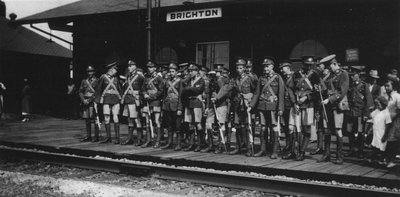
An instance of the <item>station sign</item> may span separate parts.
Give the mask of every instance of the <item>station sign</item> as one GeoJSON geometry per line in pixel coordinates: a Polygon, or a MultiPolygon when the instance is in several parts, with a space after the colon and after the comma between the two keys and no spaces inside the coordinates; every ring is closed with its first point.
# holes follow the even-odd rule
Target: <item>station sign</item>
{"type": "Polygon", "coordinates": [[[359,50],[356,48],[352,48],[354,49],[346,49],[346,62],[358,62],[359,60],[359,50]]]}
{"type": "Polygon", "coordinates": [[[166,21],[169,22],[179,21],[192,20],[206,19],[213,18],[218,18],[222,17],[222,9],[220,8],[207,8],[209,9],[189,10],[183,11],[171,12],[167,13],[166,17],[166,21]]]}

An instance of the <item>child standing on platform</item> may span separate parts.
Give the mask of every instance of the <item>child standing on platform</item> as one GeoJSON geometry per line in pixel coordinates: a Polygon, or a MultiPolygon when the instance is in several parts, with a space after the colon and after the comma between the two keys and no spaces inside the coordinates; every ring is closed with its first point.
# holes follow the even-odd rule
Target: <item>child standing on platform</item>
{"type": "Polygon", "coordinates": [[[386,149],[387,140],[386,137],[385,132],[391,122],[391,119],[390,114],[388,108],[387,110],[388,101],[385,97],[381,96],[380,96],[375,99],[375,104],[376,108],[371,114],[372,121],[373,125],[372,127],[373,131],[373,137],[371,145],[373,150],[372,157],[368,160],[371,162],[375,160],[381,161],[381,158],[376,158],[380,156],[378,155],[383,155],[383,153],[386,149]]]}

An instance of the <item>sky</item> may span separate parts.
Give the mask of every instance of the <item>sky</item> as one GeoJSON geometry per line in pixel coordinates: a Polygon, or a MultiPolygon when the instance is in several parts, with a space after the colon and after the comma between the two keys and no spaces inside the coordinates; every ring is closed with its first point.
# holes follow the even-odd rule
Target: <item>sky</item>
{"type": "MultiPolygon", "coordinates": [[[[2,0],[6,5],[6,17],[9,18],[9,13],[15,13],[17,16],[17,20],[31,15],[51,9],[57,7],[67,4],[75,2],[80,0],[2,0]]],[[[72,42],[72,34],[67,32],[53,31],[51,33],[69,41],[72,42]]],[[[33,25],[47,32],[50,32],[50,30],[47,23],[43,23],[41,24],[35,24],[33,25]]],[[[52,40],[65,47],[71,49],[70,45],[57,39],[53,38],[52,40]]],[[[23,25],[26,27],[38,33],[47,38],[51,37],[50,36],[39,32],[30,28],[29,25],[23,25]]]]}

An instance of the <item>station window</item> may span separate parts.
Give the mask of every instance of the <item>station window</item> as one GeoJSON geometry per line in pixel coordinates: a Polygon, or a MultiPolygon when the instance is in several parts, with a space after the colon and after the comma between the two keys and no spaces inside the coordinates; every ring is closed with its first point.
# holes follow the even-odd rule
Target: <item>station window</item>
{"type": "Polygon", "coordinates": [[[196,63],[201,65],[206,66],[211,69],[215,69],[213,67],[214,64],[223,64],[227,67],[229,67],[229,41],[220,41],[218,42],[207,42],[197,43],[196,46],[196,63]]]}

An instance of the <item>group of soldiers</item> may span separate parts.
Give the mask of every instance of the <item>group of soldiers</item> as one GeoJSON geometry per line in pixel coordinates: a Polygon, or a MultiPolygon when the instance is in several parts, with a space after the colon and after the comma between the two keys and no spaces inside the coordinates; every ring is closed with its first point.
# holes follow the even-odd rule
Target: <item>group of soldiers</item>
{"type": "Polygon", "coordinates": [[[363,142],[362,135],[358,135],[372,104],[372,98],[367,84],[360,80],[358,71],[344,71],[334,54],[320,59],[311,56],[302,58],[302,67],[295,71],[291,61],[282,61],[278,64],[273,57],[264,57],[261,63],[263,70],[262,75],[258,77],[253,71],[253,63],[250,59],[238,58],[235,62],[236,70],[235,77],[231,78],[230,70],[222,65],[216,65],[213,71],[194,63],[177,64],[171,62],[166,71],[160,72],[158,65],[153,61],[148,61],[146,65],[148,73],[144,74],[135,61],[129,59],[126,75],[117,77],[118,64],[110,64],[106,66],[109,71],[96,79],[93,65],[87,68],[88,77],[82,81],[79,93],[84,106],[83,117],[86,121],[87,135],[82,141],[98,142],[100,122],[98,106],[102,106],[106,136],[100,143],[111,143],[111,116],[114,124],[115,138],[114,143],[126,145],[133,144],[137,146],[179,150],[236,154],[243,154],[256,157],[266,156],[268,152],[271,159],[276,159],[280,150],[279,138],[283,132],[286,142],[281,154],[283,159],[305,160],[305,152],[310,140],[312,126],[316,126],[318,135],[318,148],[310,154],[323,154],[318,162],[331,161],[330,147],[331,143],[331,135],[336,135],[337,155],[332,161],[337,164],[343,164],[343,138],[344,118],[347,130],[351,132],[351,156],[355,151],[354,145],[362,152],[363,142]],[[128,137],[120,142],[120,113],[128,119],[128,137]],[[95,133],[92,139],[91,122],[95,122],[95,133]],[[234,148],[231,147],[231,139],[234,134],[236,141],[234,148]],[[259,137],[259,145],[254,146],[254,137],[259,137]],[[167,132],[168,137],[165,144],[160,143],[167,132]],[[274,71],[279,69],[283,76],[274,71]],[[256,129],[256,119],[260,127],[256,129]],[[352,77],[352,82],[349,78],[349,72],[352,77]]]}

